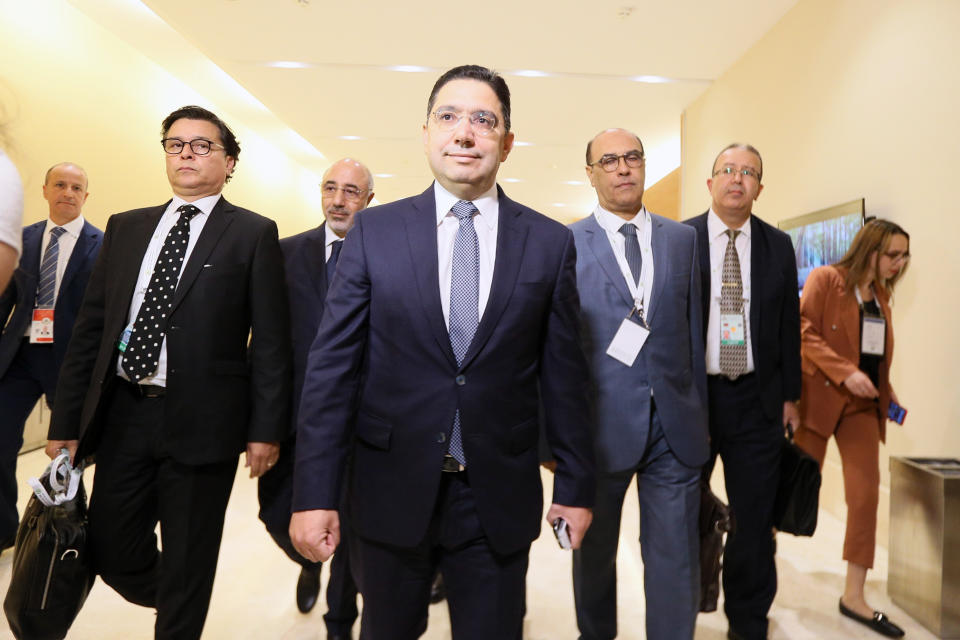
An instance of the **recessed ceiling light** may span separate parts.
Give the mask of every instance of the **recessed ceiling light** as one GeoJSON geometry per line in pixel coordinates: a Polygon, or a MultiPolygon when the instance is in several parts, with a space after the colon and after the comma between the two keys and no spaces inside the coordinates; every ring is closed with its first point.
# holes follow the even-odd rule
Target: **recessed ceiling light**
{"type": "Polygon", "coordinates": [[[293,69],[298,69],[309,68],[313,66],[312,64],[298,61],[272,61],[265,63],[265,66],[274,68],[293,69]]]}
{"type": "Polygon", "coordinates": [[[523,77],[550,77],[552,74],[548,72],[539,70],[524,69],[522,70],[518,70],[507,72],[508,74],[523,77]]]}
{"type": "Polygon", "coordinates": [[[566,203],[555,202],[550,204],[552,205],[550,206],[559,207],[565,207],[567,206],[566,203]]]}
{"type": "Polygon", "coordinates": [[[364,140],[365,138],[360,136],[352,135],[340,135],[342,136],[338,136],[338,139],[350,141],[364,140]]]}
{"type": "Polygon", "coordinates": [[[394,174],[384,173],[378,173],[373,175],[375,176],[373,177],[380,178],[390,178],[394,177],[394,174]]]}
{"type": "Polygon", "coordinates": [[[523,141],[519,141],[515,140],[513,144],[513,146],[520,147],[524,147],[533,146],[534,143],[530,142],[523,141]]]}
{"type": "Polygon", "coordinates": [[[661,76],[651,75],[640,75],[636,76],[633,76],[629,79],[635,82],[648,83],[655,84],[675,82],[675,79],[661,76]]]}
{"type": "Polygon", "coordinates": [[[385,67],[387,70],[410,73],[420,73],[433,71],[433,69],[429,67],[414,65],[394,65],[385,67]]]}
{"type": "Polygon", "coordinates": [[[523,181],[522,179],[516,178],[503,178],[502,180],[503,182],[512,183],[518,183],[523,181]]]}
{"type": "Polygon", "coordinates": [[[587,184],[583,181],[573,180],[566,180],[568,181],[563,181],[563,185],[564,184],[575,186],[581,186],[587,184]]]}

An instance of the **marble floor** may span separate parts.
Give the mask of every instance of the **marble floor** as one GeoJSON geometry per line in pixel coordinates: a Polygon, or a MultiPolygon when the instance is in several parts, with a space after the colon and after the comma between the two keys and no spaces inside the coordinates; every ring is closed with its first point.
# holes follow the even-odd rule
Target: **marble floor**
{"type": "MultiPolygon", "coordinates": [[[[256,485],[240,468],[227,513],[225,535],[204,639],[295,640],[325,640],[322,601],[310,615],[301,615],[294,604],[294,590],[299,569],[274,545],[257,518],[256,485]]],[[[772,640],[826,640],[856,638],[877,640],[880,636],[837,614],[837,599],[842,588],[844,566],[840,560],[842,521],[822,511],[817,532],[812,540],[780,534],[778,544],[779,591],[770,614],[772,640]]],[[[524,637],[528,640],[574,640],[577,636],[570,578],[571,555],[559,549],[546,525],[540,538],[533,544],[528,579],[528,613],[524,637]]],[[[153,612],[127,603],[98,580],[68,637],[79,640],[131,640],[152,637],[153,612]]],[[[619,623],[621,640],[644,639],[644,603],[636,500],[626,500],[619,554],[619,623]]],[[[884,611],[905,629],[910,640],[928,640],[936,637],[892,603],[886,593],[887,549],[878,547],[876,569],[868,575],[867,600],[884,611]]],[[[696,640],[725,640],[727,622],[720,611],[698,617],[696,640]]],[[[445,604],[432,605],[425,640],[444,640],[451,637],[445,604]]],[[[18,475],[24,488],[28,477],[40,475],[47,461],[39,450],[20,457],[18,475]]],[[[12,550],[0,555],[0,598],[6,593],[11,571],[12,550]]],[[[0,624],[0,640],[13,639],[4,618],[0,624]]],[[[544,473],[544,483],[549,496],[550,476],[544,473]]],[[[21,510],[28,497],[21,495],[21,510]]]]}

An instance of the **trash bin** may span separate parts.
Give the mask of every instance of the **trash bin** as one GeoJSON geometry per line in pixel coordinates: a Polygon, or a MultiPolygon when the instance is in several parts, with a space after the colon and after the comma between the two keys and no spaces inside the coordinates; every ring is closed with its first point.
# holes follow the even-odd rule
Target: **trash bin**
{"type": "Polygon", "coordinates": [[[960,638],[960,459],[891,457],[890,526],[888,593],[895,603],[941,638],[960,638]]]}

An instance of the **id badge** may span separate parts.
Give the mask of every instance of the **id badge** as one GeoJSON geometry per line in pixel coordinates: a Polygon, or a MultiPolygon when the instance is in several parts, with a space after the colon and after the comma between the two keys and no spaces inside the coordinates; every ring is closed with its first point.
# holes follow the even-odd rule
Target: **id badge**
{"type": "Polygon", "coordinates": [[[132,323],[125,328],[120,337],[117,344],[118,351],[122,354],[124,354],[129,343],[132,333],[133,324],[132,323]]]}
{"type": "Polygon", "coordinates": [[[721,333],[720,337],[722,345],[733,345],[735,346],[746,345],[744,317],[742,313],[730,314],[721,313],[720,317],[721,333]]]}
{"type": "Polygon", "coordinates": [[[862,324],[861,339],[861,353],[876,356],[883,356],[885,348],[885,319],[881,317],[870,316],[864,315],[862,324]]]}
{"type": "Polygon", "coordinates": [[[629,367],[633,365],[636,358],[650,333],[648,329],[626,317],[622,322],[606,352],[610,356],[629,367]]]}
{"type": "Polygon", "coordinates": [[[33,316],[30,331],[30,342],[35,344],[52,343],[54,339],[54,308],[33,309],[33,316]]]}

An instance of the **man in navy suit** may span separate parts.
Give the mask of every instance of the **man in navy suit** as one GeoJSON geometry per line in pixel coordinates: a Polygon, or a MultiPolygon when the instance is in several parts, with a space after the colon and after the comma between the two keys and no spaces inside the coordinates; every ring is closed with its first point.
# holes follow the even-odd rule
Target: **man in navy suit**
{"type": "Polygon", "coordinates": [[[593,523],[579,551],[574,553],[573,578],[578,623],[582,640],[609,640],[617,636],[616,557],[623,500],[631,480],[636,476],[640,509],[640,537],[646,599],[646,637],[652,640],[692,639],[699,605],[699,476],[708,456],[705,374],[701,333],[700,285],[695,232],[679,223],[649,213],[642,205],[646,161],[639,137],[620,128],[600,132],[586,147],[586,173],[600,200],[592,215],[571,225],[577,248],[577,282],[581,295],[582,339],[590,366],[590,389],[594,400],[598,483],[593,523]]]}
{"type": "Polygon", "coordinates": [[[801,385],[800,324],[796,261],[790,237],[752,214],[752,205],[762,191],[762,157],[753,146],[736,143],[724,148],[716,159],[707,185],[713,202],[709,211],[686,222],[697,230],[703,291],[701,305],[706,322],[703,337],[706,348],[712,461],[719,455],[723,463],[726,490],[736,524],[725,545],[723,570],[724,604],[731,639],[759,640],[767,638],[767,614],[777,590],[772,514],[779,481],[779,460],[786,424],[799,425],[797,405],[801,385]],[[731,296],[723,291],[732,285],[738,291],[736,307],[727,308],[731,296]],[[742,339],[730,339],[730,328],[741,327],[742,339]]]}
{"type": "Polygon", "coordinates": [[[538,405],[545,405],[546,433],[558,464],[547,520],[565,519],[575,548],[589,525],[594,494],[593,459],[586,392],[586,365],[580,345],[573,235],[561,225],[508,198],[496,184],[497,170],[512,149],[509,89],[498,73],[473,65],[451,69],[438,79],[429,98],[423,133],[425,151],[436,182],[422,194],[361,212],[346,240],[318,334],[309,356],[299,416],[291,536],[299,552],[313,560],[326,559],[339,543],[341,485],[346,482],[346,513],[349,518],[351,563],[364,601],[360,636],[365,640],[412,640],[424,632],[431,582],[438,566],[444,577],[454,639],[520,639],[529,546],[541,531],[542,493],[538,463],[538,405]]]}
{"type": "Polygon", "coordinates": [[[48,169],[43,187],[43,197],[48,201],[49,215],[47,220],[23,228],[23,256],[9,286],[0,297],[0,325],[5,325],[0,343],[0,413],[3,417],[0,433],[0,550],[12,546],[18,526],[16,468],[17,455],[21,446],[25,422],[41,395],[45,396],[48,407],[52,407],[60,368],[94,262],[102,242],[103,233],[83,218],[82,208],[88,196],[88,180],[84,169],[72,163],[60,163],[48,169]]]}
{"type": "MultiPolygon", "coordinates": [[[[368,168],[356,160],[346,158],[334,163],[325,173],[321,185],[325,222],[318,227],[280,241],[285,263],[285,274],[291,314],[294,373],[292,401],[293,411],[289,438],[283,442],[278,463],[259,479],[260,518],[277,544],[292,560],[302,566],[296,593],[298,609],[305,614],[313,608],[319,593],[321,563],[307,560],[294,549],[289,534],[292,495],[296,424],[308,353],[319,327],[327,292],[335,270],[345,236],[354,224],[354,216],[374,198],[373,178],[368,168]]],[[[347,639],[358,614],[356,603],[357,590],[350,573],[345,537],[341,551],[333,559],[327,589],[328,612],[324,616],[329,640],[347,639]]]]}

